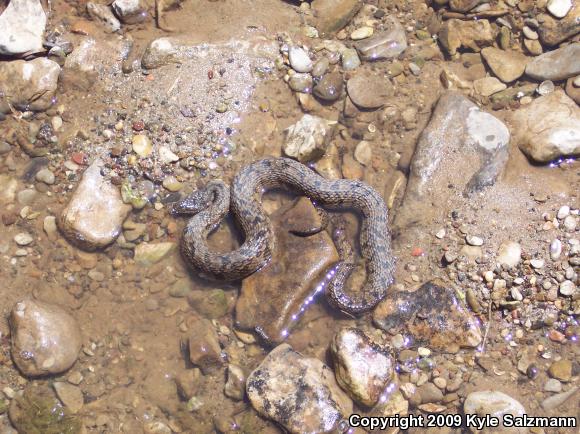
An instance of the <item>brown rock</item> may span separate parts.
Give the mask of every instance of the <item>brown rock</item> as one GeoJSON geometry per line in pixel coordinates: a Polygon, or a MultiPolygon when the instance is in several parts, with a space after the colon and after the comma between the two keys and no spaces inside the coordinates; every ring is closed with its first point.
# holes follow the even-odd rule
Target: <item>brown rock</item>
{"type": "Polygon", "coordinates": [[[449,3],[450,9],[454,11],[461,12],[468,12],[479,4],[484,2],[484,0],[450,0],[449,3]]]}
{"type": "Polygon", "coordinates": [[[475,21],[465,21],[457,19],[450,19],[443,24],[439,33],[439,39],[445,50],[451,55],[456,55],[458,48],[467,48],[478,53],[482,48],[493,44],[496,35],[488,20],[483,19],[475,21]]]}
{"type": "Polygon", "coordinates": [[[486,47],[480,53],[493,72],[497,77],[505,83],[511,82],[521,77],[524,73],[528,59],[526,56],[521,53],[514,51],[506,51],[491,47],[486,47]]]}
{"type": "Polygon", "coordinates": [[[481,344],[482,338],[479,322],[467,309],[457,297],[454,290],[447,287],[442,281],[436,279],[423,285],[414,292],[399,292],[388,297],[379,304],[373,313],[373,321],[380,328],[393,334],[397,333],[408,334],[415,344],[423,343],[430,348],[448,352],[455,352],[461,347],[474,348],[481,344]]]}
{"type": "Polygon", "coordinates": [[[541,42],[545,45],[552,46],[557,45],[566,40],[580,33],[580,2],[575,1],[572,8],[564,18],[560,19],[555,18],[548,14],[542,15],[543,22],[541,24],[538,31],[541,42]]]}
{"type": "Polygon", "coordinates": [[[557,361],[552,364],[548,370],[549,375],[553,378],[557,379],[563,382],[569,382],[572,377],[572,362],[566,359],[562,359],[557,361]]]}
{"type": "Polygon", "coordinates": [[[389,99],[394,93],[393,85],[388,78],[381,76],[364,73],[359,73],[348,80],[347,85],[348,94],[353,103],[359,107],[366,109],[376,109],[387,103],[389,99]]]}
{"type": "Polygon", "coordinates": [[[324,231],[308,237],[298,237],[288,232],[289,228],[300,226],[320,227],[320,216],[308,199],[303,198],[291,209],[278,211],[271,217],[276,231],[277,248],[269,264],[242,281],[241,293],[236,306],[236,319],[241,329],[258,329],[263,338],[272,342],[282,342],[298,321],[293,319],[293,315],[299,315],[306,299],[311,296],[314,286],[318,282],[319,276],[327,270],[329,266],[338,261],[338,255],[330,236],[324,231]]]}
{"type": "Polygon", "coordinates": [[[336,32],[346,26],[361,8],[362,4],[362,0],[315,0],[310,4],[315,18],[315,25],[321,35],[327,35],[336,32]]]}
{"type": "Polygon", "coordinates": [[[204,319],[195,319],[188,325],[191,332],[188,342],[189,359],[193,365],[198,366],[204,374],[212,372],[221,367],[223,360],[221,354],[221,349],[219,343],[219,339],[214,327],[210,320],[204,319]]]}

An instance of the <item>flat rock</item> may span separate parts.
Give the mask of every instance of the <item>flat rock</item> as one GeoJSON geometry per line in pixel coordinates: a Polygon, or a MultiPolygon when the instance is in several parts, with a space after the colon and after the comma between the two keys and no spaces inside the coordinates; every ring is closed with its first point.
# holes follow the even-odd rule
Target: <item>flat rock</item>
{"type": "Polygon", "coordinates": [[[283,148],[285,155],[292,157],[301,162],[306,162],[318,159],[323,156],[334,133],[336,122],[330,121],[313,115],[305,114],[300,120],[286,129],[285,132],[286,136],[283,148]]]}
{"type": "Polygon", "coordinates": [[[12,344],[12,356],[16,365],[23,374],[32,377],[62,373],[70,368],[76,362],[82,343],[78,322],[69,313],[59,306],[30,299],[26,299],[15,304],[10,315],[10,321],[12,344]]]}
{"type": "Polygon", "coordinates": [[[341,29],[347,25],[357,13],[360,9],[363,3],[361,0],[312,0],[311,7],[315,19],[313,23],[319,32],[321,36],[329,35],[341,29]]]}
{"type": "Polygon", "coordinates": [[[76,46],[70,55],[67,56],[63,69],[63,83],[70,87],[86,91],[92,87],[99,77],[114,73],[119,73],[121,68],[121,63],[127,56],[133,43],[124,37],[110,35],[97,39],[87,37],[83,38],[76,46]]]}
{"type": "Polygon", "coordinates": [[[65,237],[71,242],[86,250],[94,250],[105,247],[113,242],[121,232],[121,226],[131,209],[131,206],[123,203],[119,189],[101,174],[102,161],[96,160],[84,173],[81,180],[67,205],[57,220],[58,226],[65,237]]]}
{"type": "Polygon", "coordinates": [[[47,20],[47,17],[39,0],[11,0],[7,5],[5,9],[0,16],[0,50],[0,54],[7,55],[21,55],[29,52],[29,54],[43,51],[43,36],[47,20]]]}
{"type": "Polygon", "coordinates": [[[561,19],[553,17],[547,14],[542,15],[543,21],[538,30],[539,38],[543,45],[548,46],[555,46],[571,38],[580,33],[580,2],[575,1],[571,9],[564,18],[561,19]]]}
{"type": "Polygon", "coordinates": [[[515,139],[522,151],[532,160],[542,163],[546,163],[561,157],[580,154],[580,109],[573,100],[568,97],[563,90],[559,89],[547,95],[538,98],[528,105],[520,108],[511,115],[511,122],[516,132],[515,139]]]}
{"type": "Polygon", "coordinates": [[[449,0],[449,6],[451,10],[458,12],[468,12],[479,4],[484,2],[484,0],[449,0]]]}
{"type": "Polygon", "coordinates": [[[519,52],[510,50],[503,50],[493,47],[486,47],[481,52],[482,56],[495,75],[502,81],[505,83],[509,83],[521,77],[524,73],[528,59],[526,56],[519,52]]]}
{"type": "Polygon", "coordinates": [[[429,122],[421,134],[410,167],[410,175],[402,205],[395,219],[394,226],[399,235],[395,242],[402,243],[408,242],[416,246],[425,239],[429,230],[423,230],[419,228],[430,228],[435,215],[443,216],[447,212],[444,204],[454,196],[459,195],[468,196],[494,183],[503,170],[507,160],[510,135],[508,128],[499,120],[492,115],[484,111],[460,93],[453,91],[446,91],[440,98],[429,122]]]}
{"type": "Polygon", "coordinates": [[[480,95],[487,97],[502,91],[508,87],[503,83],[495,77],[486,77],[474,81],[473,83],[475,91],[480,95]]]}
{"type": "Polygon", "coordinates": [[[570,78],[580,74],[580,43],[573,43],[564,47],[548,52],[536,57],[525,68],[526,75],[539,81],[548,80],[556,81],[570,78]]]}
{"type": "Polygon", "coordinates": [[[484,47],[492,45],[495,39],[495,33],[488,20],[483,19],[479,20],[467,21],[456,19],[450,19],[444,22],[438,34],[439,40],[446,52],[450,55],[455,55],[460,48],[468,49],[472,51],[478,52],[484,47]]]}
{"type": "Polygon", "coordinates": [[[523,434],[528,433],[528,428],[523,428],[513,427],[507,428],[502,424],[503,415],[508,414],[515,416],[522,416],[527,413],[522,404],[508,395],[498,391],[478,391],[470,393],[466,398],[463,406],[465,414],[476,414],[481,417],[488,415],[499,418],[501,425],[497,428],[487,428],[483,430],[477,430],[477,432],[486,433],[506,433],[523,434]]]}
{"type": "Polygon", "coordinates": [[[136,263],[143,266],[149,266],[159,262],[165,258],[175,250],[177,246],[175,242],[160,242],[158,243],[140,243],[135,249],[135,256],[134,258],[136,263]]]}
{"type": "Polygon", "coordinates": [[[295,434],[329,432],[337,428],[339,422],[352,413],[352,403],[346,394],[339,387],[330,368],[317,359],[305,357],[295,351],[288,344],[281,344],[269,353],[256,370],[249,375],[246,385],[247,394],[252,405],[259,414],[275,421],[289,432],[295,434]]]}
{"type": "Polygon", "coordinates": [[[368,61],[375,61],[396,58],[406,50],[408,46],[405,31],[400,22],[394,17],[390,16],[385,18],[384,25],[384,31],[375,33],[372,37],[362,40],[354,45],[360,55],[361,59],[368,61]]]}
{"type": "Polygon", "coordinates": [[[308,199],[303,198],[289,210],[280,210],[271,216],[278,246],[269,264],[247,278],[243,280],[240,296],[236,305],[236,319],[240,328],[250,330],[259,330],[260,335],[269,342],[282,342],[298,322],[301,315],[320,278],[327,269],[339,259],[331,238],[325,231],[306,237],[298,237],[287,231],[297,226],[320,227],[320,218],[317,211],[308,199]]]}
{"type": "Polygon", "coordinates": [[[313,92],[315,96],[324,101],[328,102],[332,102],[338,100],[343,94],[344,85],[344,81],[342,76],[339,72],[335,71],[336,72],[331,72],[324,75],[313,88],[313,92]]]}
{"type": "Polygon", "coordinates": [[[436,279],[424,284],[414,292],[401,292],[391,295],[381,302],[373,312],[373,321],[380,328],[392,334],[400,333],[409,336],[413,345],[422,344],[429,348],[447,352],[455,352],[461,348],[476,348],[483,340],[479,322],[457,297],[454,290],[445,286],[444,282],[436,279]]]}
{"type": "Polygon", "coordinates": [[[375,109],[380,107],[387,103],[389,99],[394,93],[393,85],[387,77],[379,76],[361,72],[348,80],[347,85],[347,91],[349,96],[353,103],[362,108],[367,109],[375,109]]]}
{"type": "Polygon", "coordinates": [[[6,113],[10,112],[10,105],[16,109],[24,111],[30,110],[35,111],[42,111],[48,109],[52,104],[52,99],[55,93],[61,68],[56,62],[45,58],[37,58],[30,61],[19,60],[6,62],[0,62],[0,113],[6,113]]]}
{"type": "Polygon", "coordinates": [[[146,8],[141,0],[115,0],[111,5],[117,16],[118,16],[122,23],[127,24],[135,24],[143,22],[149,18],[146,8]]]}
{"type": "Polygon", "coordinates": [[[388,348],[375,342],[361,330],[356,328],[344,328],[335,335],[330,347],[333,360],[336,378],[339,384],[349,395],[355,401],[369,407],[376,405],[393,377],[395,364],[393,356],[388,348]]]}

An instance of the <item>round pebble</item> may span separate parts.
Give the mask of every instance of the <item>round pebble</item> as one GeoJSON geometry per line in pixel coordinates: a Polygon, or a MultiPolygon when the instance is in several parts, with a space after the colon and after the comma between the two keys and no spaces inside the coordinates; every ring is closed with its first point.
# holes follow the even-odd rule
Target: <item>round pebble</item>
{"type": "Polygon", "coordinates": [[[312,90],[313,80],[311,75],[306,73],[296,73],[291,76],[289,80],[289,85],[292,90],[296,92],[305,93],[310,93],[312,90]]]}
{"type": "Polygon", "coordinates": [[[152,153],[153,149],[151,141],[147,136],[142,134],[137,135],[133,136],[132,143],[132,148],[135,153],[141,157],[147,157],[152,153]]]}
{"type": "Polygon", "coordinates": [[[296,71],[300,73],[306,73],[311,71],[313,67],[313,63],[308,54],[303,48],[299,47],[291,47],[288,54],[289,58],[290,66],[296,71]]]}
{"type": "Polygon", "coordinates": [[[341,74],[337,72],[332,72],[323,76],[323,77],[315,86],[313,91],[314,95],[323,100],[331,102],[339,99],[342,94],[344,85],[343,84],[343,79],[341,74]]]}
{"type": "Polygon", "coordinates": [[[465,237],[467,243],[472,246],[482,246],[483,244],[483,239],[480,237],[471,235],[467,235],[466,238],[465,237]]]}
{"type": "Polygon", "coordinates": [[[533,259],[530,261],[530,265],[535,269],[539,269],[544,267],[545,263],[545,261],[541,259],[533,259]]]}
{"type": "Polygon", "coordinates": [[[20,246],[25,246],[30,245],[33,241],[33,237],[28,233],[23,232],[18,234],[14,237],[14,241],[20,246]]]}
{"type": "Polygon", "coordinates": [[[365,141],[360,141],[355,149],[354,154],[355,159],[364,166],[368,166],[370,164],[372,157],[372,150],[369,142],[365,141]]]}
{"type": "Polygon", "coordinates": [[[550,244],[550,256],[552,260],[556,260],[560,258],[562,250],[562,244],[560,240],[558,239],[554,239],[550,244]]]}
{"type": "Polygon", "coordinates": [[[577,219],[574,215],[569,215],[564,219],[563,223],[564,227],[567,231],[571,232],[575,230],[577,225],[577,219]]]}
{"type": "Polygon", "coordinates": [[[533,30],[529,27],[528,26],[524,26],[523,29],[524,36],[528,39],[533,40],[537,40],[539,37],[538,33],[533,30]]]}
{"type": "Polygon", "coordinates": [[[356,29],[352,32],[350,36],[352,40],[358,40],[365,39],[373,35],[374,31],[373,27],[367,26],[363,26],[363,27],[356,29]]]}
{"type": "Polygon", "coordinates": [[[555,90],[555,86],[553,82],[551,80],[547,80],[545,81],[544,81],[538,86],[537,91],[538,94],[543,96],[553,92],[555,90]]]}
{"type": "Polygon", "coordinates": [[[547,380],[544,386],[544,391],[549,392],[558,393],[562,391],[562,383],[558,380],[554,378],[552,378],[547,380]]]}
{"type": "Polygon", "coordinates": [[[560,207],[557,213],[557,217],[559,220],[563,220],[565,218],[570,215],[570,207],[565,205],[561,207],[560,207]]]}
{"type": "Polygon", "coordinates": [[[40,182],[42,182],[48,185],[53,185],[55,182],[55,177],[54,173],[50,170],[46,168],[44,168],[37,172],[36,176],[36,180],[40,182]]]}
{"type": "Polygon", "coordinates": [[[561,294],[565,296],[571,296],[575,291],[576,290],[574,282],[573,282],[569,280],[565,280],[561,283],[560,284],[559,288],[560,294],[561,294]]]}

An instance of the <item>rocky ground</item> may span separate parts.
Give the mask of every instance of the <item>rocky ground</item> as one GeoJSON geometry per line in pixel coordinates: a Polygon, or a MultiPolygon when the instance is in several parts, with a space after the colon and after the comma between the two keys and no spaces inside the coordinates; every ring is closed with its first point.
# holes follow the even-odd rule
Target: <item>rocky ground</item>
{"type": "MultiPolygon", "coordinates": [[[[580,167],[574,157],[580,155],[580,2],[576,0],[313,0],[309,2],[273,0],[124,0],[87,2],[0,0],[0,310],[0,431],[4,433],[190,433],[365,432],[344,424],[350,414],[382,416],[480,414],[579,417],[580,209],[580,167]],[[328,178],[362,179],[380,191],[389,207],[397,272],[387,297],[373,311],[355,318],[335,310],[324,298],[327,272],[340,257],[328,232],[299,238],[288,231],[320,225],[320,215],[309,201],[279,192],[268,193],[263,200],[276,228],[278,248],[270,265],[239,283],[207,282],[188,267],[177,250],[184,219],[169,215],[168,205],[215,178],[230,181],[239,168],[261,157],[284,155],[297,159],[328,178]]],[[[227,251],[240,244],[234,223],[228,220],[209,240],[214,249],[227,251]]],[[[492,432],[578,432],[573,428],[499,428],[492,432]]],[[[347,231],[354,241],[359,222],[355,214],[346,213],[347,231]]],[[[469,432],[461,424],[430,432],[469,432]]]]}

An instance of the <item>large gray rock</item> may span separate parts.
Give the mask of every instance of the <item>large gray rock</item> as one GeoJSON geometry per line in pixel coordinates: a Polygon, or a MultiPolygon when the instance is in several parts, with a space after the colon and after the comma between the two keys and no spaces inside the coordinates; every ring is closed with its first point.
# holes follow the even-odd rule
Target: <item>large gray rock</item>
{"type": "Polygon", "coordinates": [[[67,239],[82,248],[89,250],[95,250],[106,246],[113,242],[120,233],[123,222],[131,210],[131,206],[123,203],[119,189],[101,174],[102,161],[96,160],[84,173],[81,181],[57,221],[59,228],[67,239]]]}
{"type": "Polygon", "coordinates": [[[296,159],[301,162],[307,162],[315,160],[323,156],[334,133],[336,122],[327,120],[316,116],[305,114],[300,120],[285,130],[286,138],[283,150],[286,155],[296,159]]]}
{"type": "Polygon", "coordinates": [[[407,47],[407,40],[404,28],[396,18],[390,16],[385,19],[385,31],[377,33],[373,36],[363,40],[355,45],[356,48],[363,60],[371,61],[395,58],[405,51],[407,47]]]}
{"type": "Polygon", "coordinates": [[[11,106],[19,110],[43,111],[50,107],[56,90],[60,71],[60,66],[54,61],[44,58],[37,58],[31,61],[18,60],[9,62],[0,62],[0,112],[5,113],[9,112],[11,106]]]}
{"type": "Polygon", "coordinates": [[[332,370],[317,359],[305,357],[295,351],[287,344],[281,344],[269,353],[257,369],[252,372],[247,379],[246,388],[251,404],[258,413],[277,422],[289,432],[296,434],[330,432],[336,429],[340,421],[352,413],[352,403],[336,382],[332,370]]]}
{"type": "Polygon", "coordinates": [[[0,54],[9,55],[18,55],[43,51],[42,41],[47,19],[46,15],[42,7],[40,0],[11,0],[5,10],[0,16],[0,54]]]}
{"type": "Polygon", "coordinates": [[[527,106],[522,107],[512,114],[511,123],[514,127],[515,139],[521,149],[528,157],[537,162],[546,163],[564,156],[580,155],[580,109],[576,103],[566,95],[563,90],[557,89],[556,91],[537,99],[527,106]]]}
{"type": "Polygon", "coordinates": [[[526,66],[525,73],[530,77],[539,80],[564,80],[580,74],[580,43],[574,43],[541,55],[535,58],[526,66]]]}
{"type": "Polygon", "coordinates": [[[77,359],[82,343],[79,327],[75,319],[61,307],[31,299],[27,299],[16,303],[11,313],[10,318],[13,360],[22,373],[28,376],[38,376],[62,373],[71,367],[77,359]]]}
{"type": "Polygon", "coordinates": [[[424,227],[429,227],[434,218],[442,217],[446,209],[443,205],[458,194],[468,196],[494,183],[503,170],[507,160],[510,135],[508,128],[499,120],[492,115],[484,111],[460,93],[453,91],[447,91],[440,98],[429,122],[420,137],[411,163],[409,180],[403,203],[395,221],[396,230],[401,234],[401,241],[413,239],[413,245],[418,245],[425,235],[424,227]]]}

